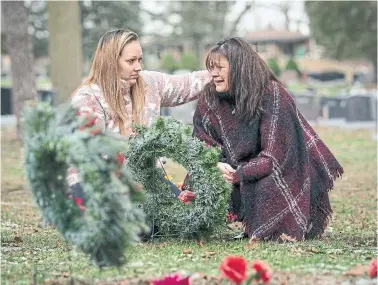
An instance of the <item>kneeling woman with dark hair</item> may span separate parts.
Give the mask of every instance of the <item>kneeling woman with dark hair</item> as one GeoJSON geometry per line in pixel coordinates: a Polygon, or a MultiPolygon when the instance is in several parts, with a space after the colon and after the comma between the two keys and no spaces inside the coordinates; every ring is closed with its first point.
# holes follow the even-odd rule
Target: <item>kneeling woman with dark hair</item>
{"type": "Polygon", "coordinates": [[[285,234],[297,240],[321,236],[332,213],[328,193],[334,184],[334,180],[343,173],[343,169],[330,151],[297,109],[294,99],[282,85],[265,63],[248,43],[239,38],[227,38],[217,43],[210,51],[206,59],[206,65],[213,79],[203,89],[194,117],[194,136],[211,145],[221,147],[224,157],[218,165],[225,179],[233,185],[230,209],[232,216],[236,215],[244,222],[246,234],[250,237],[265,240],[278,240],[285,234]]]}

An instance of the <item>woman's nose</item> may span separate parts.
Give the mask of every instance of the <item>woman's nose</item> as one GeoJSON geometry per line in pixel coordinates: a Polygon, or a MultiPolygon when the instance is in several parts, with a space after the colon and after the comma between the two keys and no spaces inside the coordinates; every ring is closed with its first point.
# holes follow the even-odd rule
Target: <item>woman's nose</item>
{"type": "Polygon", "coordinates": [[[135,71],[139,71],[142,70],[142,66],[141,62],[138,61],[136,64],[135,69],[135,71]]]}
{"type": "Polygon", "coordinates": [[[210,71],[210,75],[213,77],[215,77],[219,76],[219,72],[215,69],[213,69],[210,71]]]}

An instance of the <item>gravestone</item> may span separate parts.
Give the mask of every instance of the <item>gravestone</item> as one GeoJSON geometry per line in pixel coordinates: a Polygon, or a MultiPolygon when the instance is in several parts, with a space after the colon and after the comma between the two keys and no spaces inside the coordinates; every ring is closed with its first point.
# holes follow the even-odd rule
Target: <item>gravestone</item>
{"type": "MultiPolygon", "coordinates": [[[[13,114],[13,100],[12,91],[11,87],[1,87],[1,115],[9,115],[13,114]]],[[[54,104],[54,92],[50,90],[38,90],[39,98],[40,101],[51,102],[49,103],[54,104]]]]}
{"type": "Polygon", "coordinates": [[[295,94],[293,96],[296,102],[297,107],[298,109],[302,114],[306,120],[312,121],[316,121],[321,114],[321,107],[319,97],[309,94],[295,94]]]}
{"type": "Polygon", "coordinates": [[[348,97],[346,107],[347,114],[346,119],[351,122],[354,121],[375,121],[377,117],[377,98],[375,94],[366,94],[362,95],[353,95],[348,97]]]}
{"type": "Polygon", "coordinates": [[[340,96],[336,97],[321,97],[320,102],[322,110],[322,112],[326,106],[328,109],[328,117],[329,119],[338,118],[346,118],[346,110],[347,98],[343,96],[340,96]]]}
{"type": "Polygon", "coordinates": [[[1,115],[8,115],[13,114],[13,110],[12,106],[13,106],[11,93],[11,89],[9,88],[1,87],[1,115]]]}
{"type": "Polygon", "coordinates": [[[54,105],[54,92],[50,90],[40,90],[38,91],[40,100],[42,101],[52,103],[50,104],[54,105]]]}

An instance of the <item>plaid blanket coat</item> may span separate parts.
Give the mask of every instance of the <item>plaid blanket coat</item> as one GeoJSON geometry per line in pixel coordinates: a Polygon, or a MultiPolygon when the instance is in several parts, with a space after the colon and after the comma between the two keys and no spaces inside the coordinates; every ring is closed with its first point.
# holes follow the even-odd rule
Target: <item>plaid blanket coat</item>
{"type": "Polygon", "coordinates": [[[281,84],[273,81],[267,89],[262,104],[262,114],[249,123],[242,123],[234,113],[234,103],[229,100],[221,99],[219,107],[213,111],[204,99],[200,99],[193,119],[195,136],[208,144],[221,147],[224,157],[224,161],[237,169],[231,204],[231,213],[240,215],[250,238],[281,240],[285,234],[298,240],[320,236],[325,230],[328,220],[332,213],[328,195],[328,191],[333,187],[335,179],[343,173],[343,169],[330,151],[297,109],[293,98],[281,84]]]}

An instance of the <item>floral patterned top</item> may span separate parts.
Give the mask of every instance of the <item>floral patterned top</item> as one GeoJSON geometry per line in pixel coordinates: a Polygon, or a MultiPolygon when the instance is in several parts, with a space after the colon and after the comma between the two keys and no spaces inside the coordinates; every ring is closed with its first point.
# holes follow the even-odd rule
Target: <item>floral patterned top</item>
{"type": "MultiPolygon", "coordinates": [[[[140,73],[147,85],[146,96],[146,106],[142,118],[148,127],[154,122],[160,114],[160,107],[172,107],[184,104],[197,99],[204,86],[210,79],[210,75],[207,70],[178,75],[170,75],[153,71],[143,71],[140,73]]],[[[119,129],[115,124],[110,115],[107,104],[98,85],[92,84],[82,86],[77,90],[72,98],[71,103],[74,107],[78,108],[80,113],[93,112],[97,115],[97,119],[95,123],[103,126],[108,130],[119,133],[119,129]]],[[[81,181],[77,172],[74,168],[69,168],[67,176],[69,187],[81,181]]],[[[124,90],[124,97],[127,113],[132,115],[132,105],[129,90],[124,90]]],[[[126,130],[131,133],[131,128],[132,122],[127,122],[126,130]]]]}

